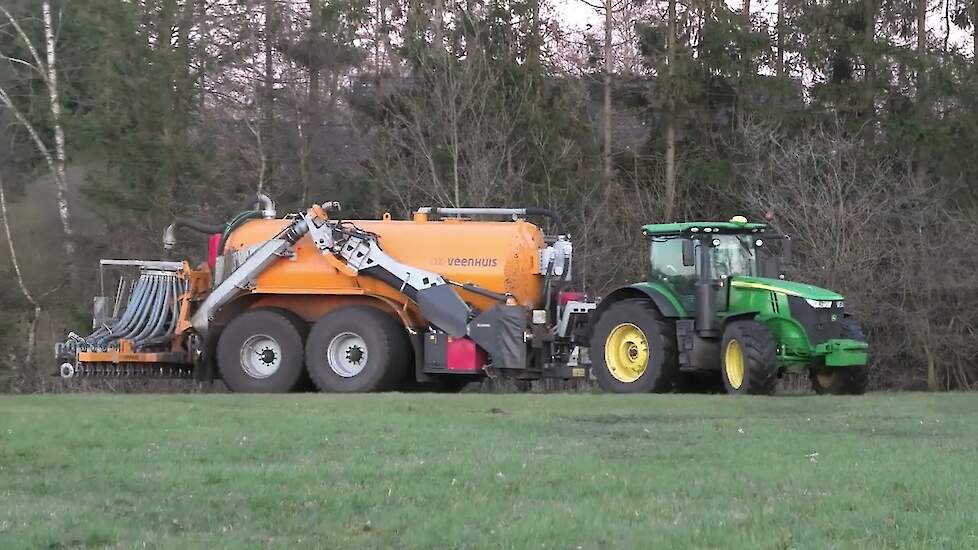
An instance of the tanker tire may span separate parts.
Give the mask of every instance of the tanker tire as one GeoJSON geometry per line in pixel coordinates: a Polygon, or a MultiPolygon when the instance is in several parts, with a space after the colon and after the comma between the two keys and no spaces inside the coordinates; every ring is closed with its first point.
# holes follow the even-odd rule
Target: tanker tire
{"type": "MultiPolygon", "coordinates": [[[[809,370],[812,388],[818,395],[861,395],[866,392],[869,381],[869,371],[868,364],[848,367],[827,367],[820,364],[815,364],[809,370]]],[[[866,338],[860,325],[855,319],[846,317],[841,321],[841,338],[850,339],[865,342],[866,338]]]]}
{"type": "Polygon", "coordinates": [[[335,393],[359,393],[395,390],[405,380],[412,358],[411,345],[404,327],[389,314],[370,306],[346,306],[330,312],[313,325],[306,343],[306,365],[312,381],[320,391],[335,393]],[[330,363],[330,345],[343,347],[344,341],[346,349],[336,350],[350,361],[351,365],[338,365],[334,368],[330,363]],[[352,365],[361,370],[343,377],[338,371],[351,372],[352,365]],[[363,365],[355,364],[357,358],[365,356],[363,365]]]}
{"type": "MultiPolygon", "coordinates": [[[[297,314],[284,308],[269,307],[268,310],[276,311],[288,319],[299,332],[303,342],[307,339],[310,327],[308,322],[297,314]]],[[[318,390],[312,381],[304,364],[301,376],[299,380],[291,391],[295,393],[307,393],[318,392],[318,390]]],[[[303,351],[303,364],[304,362],[304,349],[303,351]]]]}
{"type": "Polygon", "coordinates": [[[776,390],[778,374],[777,353],[777,344],[770,330],[762,323],[752,320],[738,320],[728,324],[723,333],[721,348],[721,375],[724,386],[728,394],[737,395],[773,395],[776,390]],[[739,385],[731,381],[728,369],[726,351],[733,341],[738,343],[741,352],[743,370],[739,385]]]}
{"type": "Polygon", "coordinates": [[[675,330],[673,324],[664,319],[662,315],[651,301],[641,298],[633,298],[615,302],[602,314],[596,323],[592,339],[591,352],[592,368],[600,387],[606,391],[614,393],[631,393],[666,392],[671,390],[678,375],[678,357],[675,330]],[[606,358],[606,349],[611,332],[623,324],[629,324],[638,328],[646,340],[649,348],[649,358],[645,369],[637,379],[629,382],[622,381],[610,371],[606,358]]]}
{"type": "Polygon", "coordinates": [[[226,327],[221,334],[217,346],[217,366],[222,379],[230,391],[238,393],[285,393],[291,391],[300,384],[303,376],[303,339],[301,325],[297,326],[287,313],[275,308],[262,308],[248,310],[235,317],[226,327]],[[258,378],[249,374],[242,362],[242,349],[249,341],[260,336],[264,336],[275,341],[280,351],[277,368],[268,377],[258,378]]]}

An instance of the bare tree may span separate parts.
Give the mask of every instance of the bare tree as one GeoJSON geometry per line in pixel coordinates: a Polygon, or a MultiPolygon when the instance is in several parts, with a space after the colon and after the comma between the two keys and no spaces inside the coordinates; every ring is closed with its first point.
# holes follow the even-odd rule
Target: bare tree
{"type": "Polygon", "coordinates": [[[11,262],[18,285],[24,298],[32,308],[32,312],[29,317],[28,330],[25,346],[26,350],[23,365],[28,368],[31,364],[35,347],[37,322],[42,310],[40,305],[26,286],[17,257],[14,242],[10,228],[5,191],[2,179],[0,179],[0,215],[10,254],[11,262]]]}
{"type": "Polygon", "coordinates": [[[515,135],[516,122],[511,111],[525,100],[525,95],[513,98],[517,103],[501,107],[498,91],[502,76],[482,55],[474,54],[461,61],[440,56],[420,60],[422,67],[418,72],[423,78],[398,92],[389,112],[386,124],[375,131],[373,168],[386,190],[398,199],[405,208],[420,201],[444,205],[490,204],[512,199],[523,182],[524,167],[519,164],[517,150],[526,145],[526,136],[515,135]],[[425,64],[438,64],[437,69],[425,64]]]}
{"type": "Polygon", "coordinates": [[[0,5],[0,11],[8,21],[29,52],[31,59],[21,59],[7,56],[0,52],[0,59],[19,65],[28,67],[45,85],[50,101],[50,117],[54,135],[54,149],[53,154],[36,128],[16,105],[7,90],[0,84],[0,104],[9,110],[28,134],[47,164],[55,181],[58,213],[64,235],[63,244],[71,280],[77,280],[75,269],[75,247],[68,196],[68,187],[66,169],[66,148],[62,117],[62,109],[58,79],[54,25],[50,0],[43,0],[42,7],[46,59],[42,59],[41,54],[17,20],[6,8],[0,5]]]}
{"type": "Polygon", "coordinates": [[[747,146],[747,159],[743,165],[744,194],[737,198],[751,213],[775,212],[779,229],[794,235],[798,249],[796,271],[801,278],[844,292],[848,310],[863,322],[873,350],[875,379],[895,388],[924,378],[930,389],[970,388],[978,379],[972,358],[978,351],[975,329],[978,319],[973,274],[978,267],[973,256],[959,252],[978,246],[974,220],[952,207],[955,203],[945,187],[916,185],[908,161],[895,152],[867,152],[863,140],[839,125],[792,137],[776,127],[747,123],[742,140],[747,146]]]}
{"type": "MultiPolygon", "coordinates": [[[[928,0],[916,0],[916,44],[918,55],[922,56],[926,54],[927,48],[927,33],[926,22],[928,7],[928,0]]],[[[929,107],[927,99],[927,79],[924,69],[918,69],[916,86],[918,115],[923,118],[928,115],[929,107]]],[[[922,184],[927,176],[928,164],[922,136],[918,140],[914,170],[914,179],[916,183],[922,184]]]]}
{"type": "Polygon", "coordinates": [[[606,0],[604,7],[604,62],[603,113],[603,137],[604,141],[603,158],[603,172],[606,183],[610,181],[612,176],[612,81],[613,59],[612,43],[613,23],[613,0],[606,0]]]}
{"type": "MultiPolygon", "coordinates": [[[[665,184],[664,197],[666,218],[671,219],[675,213],[677,189],[676,176],[676,127],[674,117],[674,101],[671,97],[667,102],[666,109],[666,127],[665,184]]],[[[676,51],[676,0],[668,0],[667,17],[666,54],[667,73],[670,79],[675,76],[676,51]]]]}

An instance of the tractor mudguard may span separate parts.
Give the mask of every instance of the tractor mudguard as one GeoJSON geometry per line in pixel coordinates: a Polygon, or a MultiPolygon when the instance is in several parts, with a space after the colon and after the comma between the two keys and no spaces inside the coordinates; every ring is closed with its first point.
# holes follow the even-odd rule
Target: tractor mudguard
{"type": "Polygon", "coordinates": [[[625,299],[638,298],[646,298],[652,301],[663,316],[669,318],[687,317],[685,310],[673,292],[659,282],[642,282],[616,289],[600,301],[594,313],[590,318],[588,333],[588,339],[593,332],[594,327],[603,312],[614,303],[625,299]]]}

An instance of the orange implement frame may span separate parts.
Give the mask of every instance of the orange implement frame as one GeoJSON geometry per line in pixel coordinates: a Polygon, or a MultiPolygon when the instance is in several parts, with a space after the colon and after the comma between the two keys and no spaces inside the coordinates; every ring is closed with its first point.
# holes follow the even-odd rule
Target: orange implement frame
{"type": "Polygon", "coordinates": [[[137,352],[133,350],[131,342],[127,340],[119,340],[119,349],[97,352],[84,351],[77,354],[78,363],[110,363],[114,364],[127,363],[187,364],[191,364],[190,355],[185,351],[153,352],[137,352]]]}

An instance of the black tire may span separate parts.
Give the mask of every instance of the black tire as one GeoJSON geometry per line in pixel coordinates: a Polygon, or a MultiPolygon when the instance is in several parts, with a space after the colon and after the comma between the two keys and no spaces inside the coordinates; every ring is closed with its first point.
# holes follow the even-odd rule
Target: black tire
{"type": "MultiPolygon", "coordinates": [[[[294,312],[280,308],[267,308],[278,312],[287,318],[299,332],[303,342],[305,342],[310,329],[309,323],[294,312]]],[[[305,366],[304,367],[300,379],[291,391],[299,393],[306,393],[317,392],[318,390],[312,381],[305,366]]],[[[303,363],[304,361],[304,348],[303,350],[303,363]]]]}
{"type": "Polygon", "coordinates": [[[678,372],[678,359],[674,324],[665,320],[653,303],[646,299],[634,298],[613,303],[598,319],[591,342],[591,357],[593,370],[598,383],[604,390],[615,393],[667,392],[671,390],[678,372]],[[616,330],[629,331],[631,326],[641,332],[638,341],[622,340],[621,332],[613,335],[618,342],[618,361],[615,349],[609,347],[609,340],[616,330]],[[647,344],[648,358],[641,363],[641,338],[647,344]],[[641,373],[636,378],[630,379],[637,371],[629,369],[628,365],[635,365],[641,373]],[[637,363],[632,363],[625,357],[631,357],[633,352],[638,359],[637,363]]]}
{"type": "MultiPolygon", "coordinates": [[[[869,381],[869,370],[868,365],[864,365],[845,367],[827,367],[821,364],[815,364],[810,367],[809,374],[813,390],[820,395],[861,395],[866,392],[869,381]]],[[[860,325],[855,319],[845,318],[840,322],[843,338],[865,342],[866,338],[860,325]]]]}
{"type": "Polygon", "coordinates": [[[291,391],[299,385],[303,376],[303,355],[304,351],[302,330],[286,312],[273,308],[250,309],[233,318],[220,335],[217,348],[217,364],[220,375],[230,391],[248,393],[285,393],[291,391]],[[261,355],[258,359],[250,358],[248,347],[261,355]]]}
{"type": "Polygon", "coordinates": [[[389,314],[369,306],[346,306],[330,312],[313,325],[306,343],[306,363],[309,374],[316,387],[325,392],[356,393],[394,390],[404,381],[412,359],[410,342],[403,326],[389,314]],[[339,361],[334,364],[330,359],[330,353],[339,361]]]}
{"type": "Polygon", "coordinates": [[[778,372],[776,342],[770,330],[762,323],[752,320],[740,320],[731,322],[725,327],[721,346],[721,377],[727,393],[735,395],[749,394],[754,395],[772,395],[776,389],[778,372]],[[737,369],[735,359],[739,355],[741,359],[742,369],[737,369]]]}

